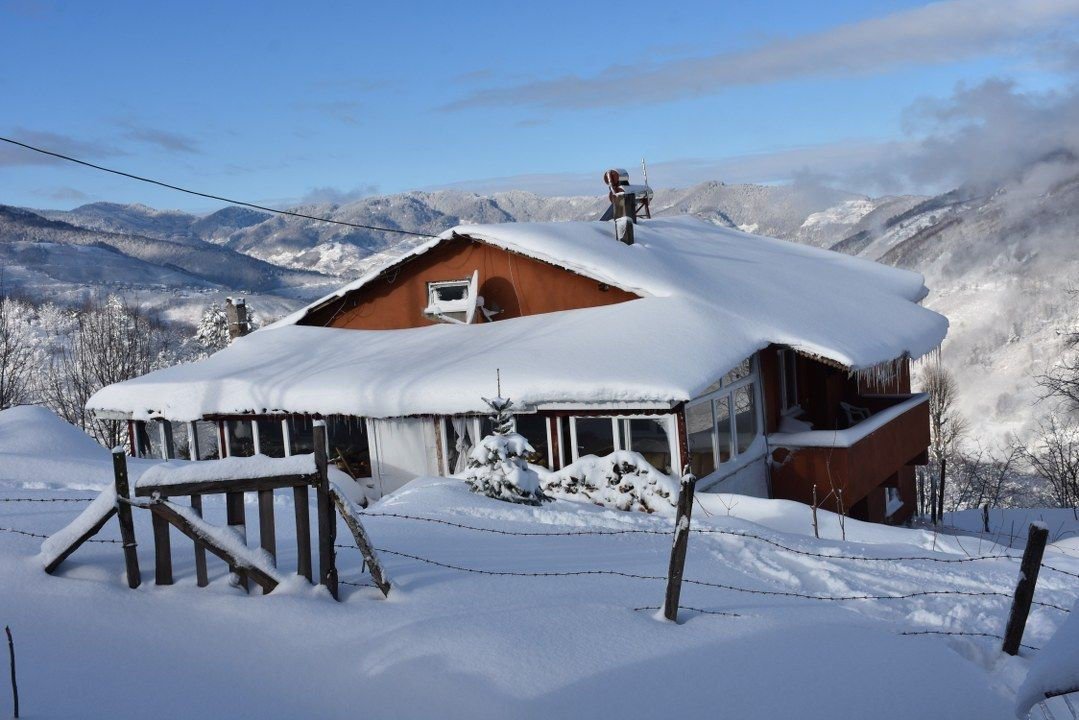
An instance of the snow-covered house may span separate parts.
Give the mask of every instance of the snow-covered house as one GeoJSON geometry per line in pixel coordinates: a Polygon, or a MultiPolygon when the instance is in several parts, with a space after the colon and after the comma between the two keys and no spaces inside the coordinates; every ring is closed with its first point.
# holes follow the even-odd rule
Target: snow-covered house
{"type": "Polygon", "coordinates": [[[925,462],[929,433],[926,397],[910,394],[909,364],[940,347],[948,320],[918,304],[927,293],[920,275],[844,255],[719,227],[690,217],[643,220],[635,228],[633,245],[616,240],[613,222],[559,222],[458,226],[312,304],[197,363],[165,369],[99,390],[87,405],[98,416],[131,421],[133,452],[202,457],[259,453],[277,456],[310,448],[312,417],[327,419],[331,457],[377,494],[391,491],[417,475],[462,471],[467,450],[485,433],[483,396],[495,394],[498,369],[504,393],[515,400],[517,430],[535,446],[534,462],[557,470],[587,454],[606,455],[619,448],[640,452],[659,469],[675,475],[687,464],[699,478],[698,489],[809,501],[815,491],[822,504],[867,520],[904,520],[914,508],[913,465],[925,462]]]}

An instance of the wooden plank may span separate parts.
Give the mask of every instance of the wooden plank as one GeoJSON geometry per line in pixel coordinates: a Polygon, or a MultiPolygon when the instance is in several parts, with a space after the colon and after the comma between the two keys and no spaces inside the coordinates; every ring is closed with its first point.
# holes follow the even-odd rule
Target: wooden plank
{"type": "Polygon", "coordinates": [[[117,498],[116,511],[120,528],[127,580],[129,587],[133,589],[138,587],[141,583],[141,575],[138,563],[137,547],[130,505],[126,501],[130,496],[126,457],[122,449],[118,448],[113,451],[114,482],[117,498]]]}
{"type": "Polygon", "coordinates": [[[305,577],[308,581],[312,581],[312,557],[308,486],[295,486],[293,490],[297,548],[297,574],[305,577]]]}
{"type": "Polygon", "coordinates": [[[184,534],[193,540],[197,539],[201,540],[209,551],[223,560],[232,568],[236,568],[242,572],[244,577],[249,577],[262,588],[264,593],[270,593],[277,585],[277,581],[260,568],[250,564],[244,560],[233,555],[226,549],[219,545],[210,537],[202,536],[189,521],[164,502],[155,502],[147,505],[155,517],[160,517],[184,534]]]}
{"type": "Polygon", "coordinates": [[[171,543],[168,522],[156,514],[151,516],[155,551],[155,585],[173,585],[173,577],[171,553],[171,543]]]}
{"type": "Polygon", "coordinates": [[[330,486],[331,493],[338,511],[352,534],[357,547],[360,551],[370,572],[372,579],[384,596],[388,596],[391,587],[372,545],[358,517],[350,510],[351,504],[336,486],[330,486]]]}
{"type": "Polygon", "coordinates": [[[318,479],[316,486],[319,539],[319,573],[320,583],[325,585],[334,599],[339,599],[338,576],[335,561],[336,519],[333,502],[330,495],[328,479],[328,465],[326,441],[326,430],[324,421],[315,421],[313,428],[313,436],[314,450],[318,479]]]}
{"type": "Polygon", "coordinates": [[[671,553],[664,606],[664,617],[676,623],[680,599],[680,593],[689,538],[693,499],[695,489],[696,479],[692,474],[687,473],[682,479],[678,501],[674,540],[671,553]]]}
{"type": "Polygon", "coordinates": [[[1028,540],[1021,563],[1019,576],[1014,595],[1013,603],[1005,631],[1002,649],[1006,653],[1013,656],[1018,654],[1021,644],[1027,619],[1031,606],[1048,535],[1048,527],[1041,523],[1031,523],[1028,533],[1028,540]]]}
{"type": "Polygon", "coordinates": [[[114,506],[104,515],[89,529],[72,543],[59,555],[46,565],[45,572],[51,574],[72,554],[88,540],[98,533],[111,518],[117,513],[117,508],[114,506]]]}
{"type": "MultiPolygon", "coordinates": [[[[199,587],[206,587],[209,583],[206,554],[206,550],[201,540],[194,540],[194,546],[197,583],[199,587]]],[[[189,459],[197,462],[200,458],[200,448],[197,430],[195,422],[188,422],[189,454],[189,459]]],[[[198,516],[202,517],[203,509],[202,496],[198,494],[191,494],[191,507],[198,516]]]]}
{"type": "Polygon", "coordinates": [[[141,484],[136,487],[136,497],[152,497],[155,493],[162,497],[183,496],[194,494],[230,493],[235,492],[240,493],[316,484],[317,474],[312,474],[275,476],[260,478],[247,478],[190,482],[169,484],[145,485],[141,484]]]}
{"type": "MultiPolygon", "coordinates": [[[[241,539],[246,543],[246,524],[243,492],[228,492],[226,496],[226,508],[227,524],[235,529],[241,539]]],[[[239,565],[230,564],[230,571],[237,575],[240,584],[245,590],[249,590],[249,583],[247,574],[239,565]]]]}
{"type": "MultiPolygon", "coordinates": [[[[195,562],[197,583],[199,587],[207,587],[209,583],[205,544],[199,539],[194,539],[195,555],[195,562]]],[[[198,494],[191,495],[191,507],[196,514],[201,517],[203,513],[203,509],[202,496],[198,494]]]]}
{"type": "Polygon", "coordinates": [[[259,490],[258,495],[259,526],[260,534],[260,546],[273,558],[276,566],[276,543],[275,528],[274,495],[273,490],[259,490]]]}

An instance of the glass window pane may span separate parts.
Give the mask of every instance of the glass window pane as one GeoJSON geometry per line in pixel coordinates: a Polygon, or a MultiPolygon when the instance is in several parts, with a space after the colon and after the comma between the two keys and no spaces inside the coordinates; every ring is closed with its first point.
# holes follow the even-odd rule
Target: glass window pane
{"type": "Polygon", "coordinates": [[[561,463],[563,467],[573,462],[571,447],[571,438],[569,424],[569,418],[561,415],[558,419],[559,438],[555,441],[560,443],[561,463]]]}
{"type": "Polygon", "coordinates": [[[738,452],[741,453],[746,451],[757,436],[757,425],[756,408],[754,400],[753,383],[735,391],[734,395],[738,452]]]}
{"type": "Polygon", "coordinates": [[[370,453],[367,435],[365,419],[353,416],[333,415],[326,418],[326,426],[330,459],[342,470],[354,478],[364,478],[371,477],[370,453]]]}
{"type": "Polygon", "coordinates": [[[724,383],[728,384],[732,383],[749,375],[752,368],[751,357],[745,359],[734,368],[727,373],[724,378],[724,383]]]}
{"type": "Polygon", "coordinates": [[[716,421],[719,455],[719,463],[727,462],[731,457],[731,424],[729,404],[729,396],[724,396],[715,400],[716,421]]]}
{"type": "Polygon", "coordinates": [[[226,422],[226,430],[228,434],[230,456],[243,457],[254,455],[254,442],[253,438],[252,425],[250,420],[231,420],[226,422]]]}
{"type": "Polygon", "coordinates": [[[579,417],[574,419],[576,427],[577,451],[578,458],[588,454],[604,457],[614,452],[615,448],[612,419],[608,417],[579,417]]]}
{"type": "Polygon", "coordinates": [[[690,466],[691,472],[699,478],[712,473],[715,469],[713,441],[713,433],[714,427],[711,401],[687,406],[685,410],[690,466]]]}
{"type": "Polygon", "coordinates": [[[256,420],[259,433],[259,453],[271,457],[284,457],[284,440],[281,419],[270,417],[256,420]]]}
{"type": "Polygon", "coordinates": [[[306,415],[293,416],[288,419],[289,433],[289,437],[291,449],[291,454],[296,455],[313,453],[313,436],[312,432],[313,422],[313,417],[306,415]]]}
{"type": "Polygon", "coordinates": [[[217,423],[209,421],[197,421],[195,424],[195,430],[198,448],[198,455],[196,459],[200,460],[215,459],[219,458],[219,436],[217,423]]]}
{"type": "Polygon", "coordinates": [[[164,458],[161,439],[161,421],[157,420],[153,420],[145,423],[146,440],[145,451],[145,457],[154,458],[164,458]]]}
{"type": "Polygon", "coordinates": [[[550,467],[548,455],[547,428],[547,418],[536,414],[521,414],[515,416],[516,430],[519,434],[526,438],[536,452],[527,459],[531,463],[545,467],[550,467]]]}
{"type": "Polygon", "coordinates": [[[628,421],[630,440],[630,449],[642,455],[654,467],[664,473],[672,474],[670,446],[666,422],[652,419],[631,419],[628,421]]]}
{"type": "Polygon", "coordinates": [[[781,354],[784,375],[785,397],[785,407],[789,408],[798,404],[797,389],[796,362],[796,354],[792,351],[786,351],[781,354]]]}

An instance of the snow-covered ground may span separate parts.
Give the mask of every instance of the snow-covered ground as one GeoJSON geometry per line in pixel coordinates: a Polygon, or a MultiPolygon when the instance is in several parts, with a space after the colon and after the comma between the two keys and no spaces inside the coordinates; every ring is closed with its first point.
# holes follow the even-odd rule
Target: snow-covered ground
{"type": "MultiPolygon", "coordinates": [[[[13,627],[18,657],[20,696],[24,717],[403,717],[557,717],[918,718],[1009,718],[1035,649],[1014,658],[1000,654],[998,639],[977,636],[901,635],[924,630],[1001,634],[1010,600],[1002,595],[922,595],[901,599],[832,601],[748,593],[689,582],[682,592],[683,611],[678,626],[657,620],[654,608],[662,601],[664,581],[603,574],[556,576],[490,575],[424,563],[407,554],[484,572],[540,573],[608,570],[657,578],[666,575],[672,519],[560,500],[537,507],[513,505],[473,494],[460,480],[429,478],[414,481],[366,511],[409,515],[526,535],[506,535],[396,517],[365,517],[367,527],[394,584],[388,600],[373,588],[343,584],[340,604],[321,589],[290,581],[265,598],[230,587],[225,566],[211,557],[211,587],[196,588],[190,541],[173,533],[175,586],[153,586],[152,541],[147,513],[134,511],[144,583],[137,591],[125,588],[121,552],[117,544],[88,543],[50,577],[40,570],[40,538],[0,531],[0,621],[13,627]],[[545,532],[652,531],[625,534],[535,535],[545,532]]],[[[1018,551],[981,539],[847,521],[845,543],[835,517],[821,512],[821,540],[813,539],[808,507],[790,502],[701,493],[692,523],[703,532],[691,536],[686,578],[738,588],[819,596],[893,596],[935,590],[1010,593],[1018,573],[1018,551]],[[1007,555],[998,559],[950,562],[980,555],[1007,555]]],[[[0,476],[0,527],[47,535],[66,525],[84,505],[76,502],[8,502],[13,499],[91,497],[79,480],[64,490],[70,461],[61,459],[54,474],[45,458],[62,446],[41,442],[36,478],[0,476]]],[[[1035,600],[1069,608],[1079,599],[1079,580],[1043,569],[1035,600]]],[[[277,494],[279,567],[289,573],[295,564],[290,493],[277,494]]],[[[1059,610],[1036,605],[1023,642],[1043,648],[1067,615],[1059,610]]],[[[357,550],[338,550],[342,581],[368,585],[357,550]]],[[[1052,544],[1045,563],[1079,573],[1079,551],[1052,544]]],[[[0,468],[20,441],[0,421],[0,468]]],[[[223,498],[205,498],[207,520],[224,524],[223,498]]],[[[248,537],[257,544],[257,512],[248,506],[248,537]]],[[[114,520],[99,537],[118,538],[114,520]]],[[[349,545],[350,535],[342,523],[337,541],[349,545]]],[[[11,700],[0,689],[0,714],[11,700]]]]}

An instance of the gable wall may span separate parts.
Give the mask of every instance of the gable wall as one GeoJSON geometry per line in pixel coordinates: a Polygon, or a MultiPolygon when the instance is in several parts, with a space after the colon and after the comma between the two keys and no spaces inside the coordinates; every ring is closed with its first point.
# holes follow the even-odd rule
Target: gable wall
{"type": "Polygon", "coordinates": [[[344,298],[310,314],[299,324],[375,330],[420,327],[435,323],[421,313],[427,304],[427,282],[468,279],[474,270],[479,270],[479,292],[488,308],[497,303],[503,310],[495,320],[536,314],[612,304],[634,299],[638,296],[614,287],[604,288],[599,282],[576,274],[568,270],[482,243],[462,239],[449,242],[416,257],[344,298]]]}

